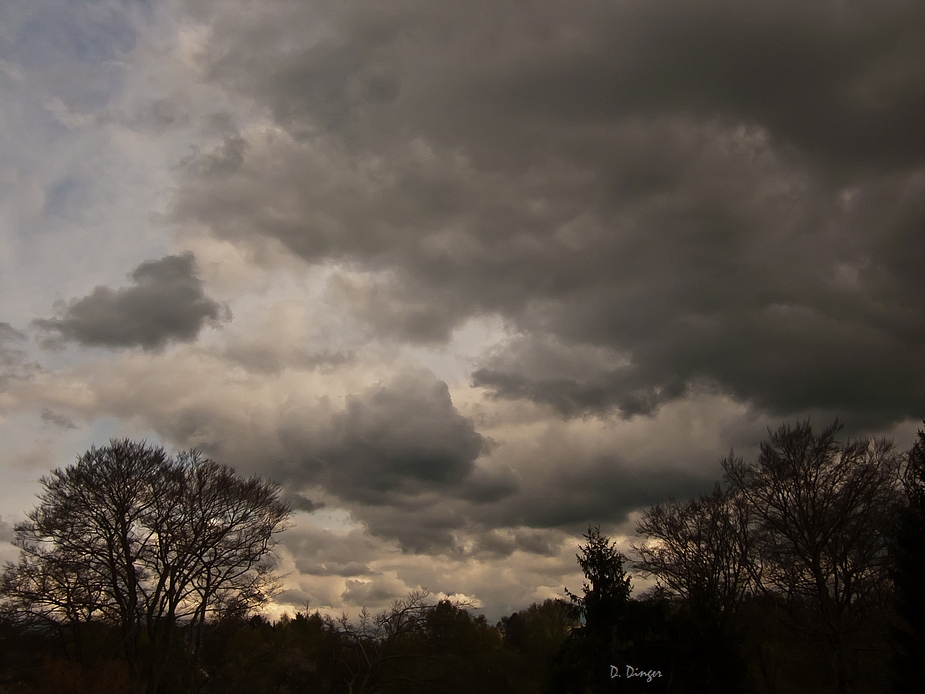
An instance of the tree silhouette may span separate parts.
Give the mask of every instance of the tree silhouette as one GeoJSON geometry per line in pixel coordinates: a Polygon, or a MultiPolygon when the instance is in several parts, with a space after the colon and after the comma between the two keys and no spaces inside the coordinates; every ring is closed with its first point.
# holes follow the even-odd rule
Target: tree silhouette
{"type": "Polygon", "coordinates": [[[671,639],[678,651],[676,671],[687,681],[707,688],[731,692],[746,689],[748,677],[736,617],[752,579],[749,513],[743,497],[717,485],[711,493],[687,502],[671,501],[651,507],[637,524],[637,531],[646,541],[632,547],[641,556],[634,569],[643,575],[656,577],[658,584],[680,598],[678,607],[671,616],[672,630],[682,632],[671,639]]]}
{"type": "Polygon", "coordinates": [[[921,684],[925,679],[925,544],[923,540],[925,536],[925,431],[919,430],[916,442],[908,454],[908,464],[904,481],[907,505],[901,512],[897,525],[893,560],[894,564],[891,574],[895,592],[895,604],[898,620],[893,632],[893,638],[895,650],[894,679],[895,691],[899,694],[909,694],[920,690],[921,684]]]}
{"type": "Polygon", "coordinates": [[[626,558],[608,538],[601,534],[599,527],[589,528],[587,533],[582,536],[587,540],[587,544],[580,546],[580,554],[575,556],[587,580],[583,584],[581,597],[566,589],[566,593],[572,602],[578,609],[588,632],[596,635],[609,633],[615,626],[619,618],[623,614],[631,592],[631,583],[624,566],[626,558]]]}
{"type": "Polygon", "coordinates": [[[741,496],[722,489],[717,484],[712,493],[687,502],[671,501],[651,507],[636,525],[637,532],[645,541],[632,547],[641,557],[634,568],[645,576],[654,576],[659,584],[679,595],[688,603],[732,626],[737,610],[751,582],[749,514],[741,496]]]}
{"type": "Polygon", "coordinates": [[[16,527],[19,562],[7,566],[2,579],[2,594],[15,611],[70,627],[78,648],[85,625],[96,617],[117,627],[122,652],[137,688],[156,694],[165,673],[180,622],[191,631],[190,654],[194,663],[201,645],[202,628],[208,614],[262,604],[276,587],[267,557],[291,510],[278,499],[279,487],[256,478],[242,479],[228,468],[190,451],[168,458],[163,448],[125,439],[111,441],[107,447],[89,449],[76,463],[42,478],[39,505],[28,514],[28,520],[16,527]]]}
{"type": "Polygon", "coordinates": [[[625,666],[628,635],[621,633],[621,625],[627,622],[631,589],[630,580],[624,567],[626,558],[609,538],[601,533],[599,527],[590,527],[584,537],[587,543],[580,546],[580,552],[576,557],[585,577],[581,596],[566,589],[566,593],[583,621],[583,625],[572,633],[561,654],[559,666],[554,674],[552,685],[553,691],[596,692],[608,691],[610,683],[610,666],[615,665],[621,668],[625,666]]]}
{"type": "Polygon", "coordinates": [[[824,646],[831,655],[837,688],[841,692],[853,692],[862,669],[858,660],[861,643],[870,639],[859,633],[866,616],[887,606],[888,549],[898,507],[902,460],[888,441],[863,439],[841,443],[835,438],[842,426],[837,422],[816,434],[807,421],[794,426],[782,425],[762,443],[758,461],[750,465],[732,456],[723,461],[728,486],[747,501],[753,524],[755,559],[751,564],[757,587],[780,605],[801,633],[824,646]]]}

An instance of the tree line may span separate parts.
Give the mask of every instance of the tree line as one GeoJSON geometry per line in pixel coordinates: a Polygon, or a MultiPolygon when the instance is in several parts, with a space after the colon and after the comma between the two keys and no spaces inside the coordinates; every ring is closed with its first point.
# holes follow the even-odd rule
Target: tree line
{"type": "Polygon", "coordinates": [[[256,478],[247,479],[192,451],[170,457],[160,448],[126,440],[90,450],[73,465],[43,478],[39,504],[15,530],[21,559],[7,566],[0,581],[0,692],[299,692],[506,692],[582,694],[604,692],[919,692],[925,665],[925,431],[906,453],[879,439],[839,440],[839,422],[817,431],[806,421],[769,431],[754,462],[731,454],[722,461],[724,476],[711,493],[686,501],[673,500],[647,508],[638,522],[632,561],[599,528],[589,527],[576,559],[586,579],[580,589],[521,610],[493,625],[461,603],[431,600],[427,591],[411,593],[384,612],[337,619],[306,611],[272,621],[258,613],[279,586],[269,559],[277,534],[286,527],[291,510],[279,500],[279,487],[256,478]],[[654,580],[654,587],[636,596],[631,575],[654,580]]]}

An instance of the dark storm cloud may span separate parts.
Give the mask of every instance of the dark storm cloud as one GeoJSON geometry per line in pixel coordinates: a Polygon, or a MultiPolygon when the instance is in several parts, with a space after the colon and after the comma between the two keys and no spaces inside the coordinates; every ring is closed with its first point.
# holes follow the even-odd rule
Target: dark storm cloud
{"type": "Polygon", "coordinates": [[[559,538],[556,528],[580,532],[590,524],[624,524],[631,512],[669,498],[688,499],[708,491],[715,483],[719,469],[719,457],[702,461],[700,474],[672,467],[665,459],[635,460],[632,465],[612,455],[584,461],[582,453],[572,450],[568,460],[553,451],[545,451],[544,457],[525,467],[525,478],[500,498],[473,503],[470,499],[455,497],[449,491],[421,495],[413,500],[399,500],[395,497],[382,504],[361,503],[352,506],[352,516],[364,523],[372,535],[397,541],[404,551],[422,553],[507,556],[516,551],[545,555],[554,555],[559,538]]]}
{"type": "MultiPolygon", "coordinates": [[[[763,3],[760,8],[726,0],[707,0],[678,4],[609,1],[555,2],[519,6],[484,0],[459,5],[409,2],[383,4],[371,0],[332,10],[330,3],[316,3],[301,15],[302,26],[289,14],[286,27],[278,23],[289,3],[268,3],[264,13],[248,16],[247,27],[224,23],[207,59],[216,78],[257,94],[273,107],[279,121],[290,127],[311,126],[358,136],[395,134],[400,119],[411,118],[410,127],[437,140],[453,138],[468,149],[479,146],[474,138],[514,134],[537,135],[537,128],[605,125],[628,116],[684,112],[761,123],[783,142],[833,161],[874,165],[904,162],[917,166],[925,149],[925,137],[918,126],[925,109],[925,96],[920,87],[925,71],[925,50],[922,43],[925,9],[916,1],[809,4],[790,0],[763,3]],[[331,30],[324,40],[281,41],[278,32],[315,36],[304,28],[323,14],[331,30]],[[250,40],[227,50],[239,31],[250,40]]],[[[497,153],[499,157],[518,156],[510,146],[497,153]]]]}
{"type": "Polygon", "coordinates": [[[73,341],[86,346],[121,347],[139,346],[148,350],[160,348],[170,341],[193,341],[207,321],[219,321],[227,316],[221,305],[205,296],[192,253],[188,252],[142,263],[130,275],[132,286],[116,289],[100,286],[87,296],[59,306],[57,318],[36,320],[35,324],[52,334],[51,340],[73,341]]]}
{"type": "Polygon", "coordinates": [[[843,3],[591,2],[485,3],[314,4],[302,14],[290,3],[268,4],[244,26],[221,20],[203,58],[213,78],[268,105],[283,131],[230,139],[190,166],[174,208],[177,220],[202,222],[223,238],[273,237],[310,262],[342,261],[370,272],[365,284],[341,287],[358,314],[382,335],[417,342],[439,341],[472,315],[499,315],[518,336],[506,353],[487,358],[472,379],[499,397],[532,399],[569,416],[588,413],[646,414],[695,387],[717,389],[778,415],[821,409],[848,412],[881,423],[920,415],[925,403],[925,274],[925,129],[925,5],[913,1],[843,3]],[[294,37],[315,25],[325,27],[300,44],[294,37]]]}
{"type": "Polygon", "coordinates": [[[467,478],[457,492],[457,497],[476,504],[491,504],[502,500],[516,493],[521,488],[521,481],[513,470],[496,466],[490,470],[477,469],[467,478]]]}
{"type": "Polygon", "coordinates": [[[485,553],[497,556],[510,556],[515,550],[545,556],[556,556],[564,536],[561,532],[553,530],[525,528],[513,529],[515,530],[495,529],[483,533],[478,537],[474,553],[479,554],[485,553]]]}
{"type": "Polygon", "coordinates": [[[687,499],[709,490],[715,482],[715,478],[662,468],[639,470],[610,459],[606,459],[574,471],[565,466],[547,479],[546,488],[534,487],[517,498],[516,502],[496,509],[493,519],[496,524],[510,526],[524,525],[536,528],[569,528],[578,531],[590,524],[603,523],[622,524],[631,512],[669,498],[687,499]]]}
{"type": "Polygon", "coordinates": [[[404,374],[385,385],[376,386],[359,395],[348,396],[345,409],[334,416],[328,432],[304,438],[297,429],[284,434],[294,454],[301,455],[302,467],[293,474],[303,474],[309,482],[321,481],[329,490],[346,500],[377,504],[406,502],[415,505],[419,497],[432,490],[451,490],[464,484],[474,469],[475,460],[486,450],[486,442],[476,431],[472,423],[455,409],[445,383],[428,374],[404,374]]]}
{"type": "Polygon", "coordinates": [[[498,504],[516,495],[521,483],[516,474],[501,464],[484,467],[481,460],[491,442],[479,434],[471,420],[455,409],[446,384],[427,371],[401,372],[388,381],[346,396],[343,409],[334,409],[326,398],[318,407],[294,407],[264,423],[263,418],[243,416],[238,407],[189,407],[175,409],[152,425],[159,434],[183,447],[193,447],[248,474],[254,473],[280,481],[286,493],[285,498],[294,509],[310,513],[323,507],[347,509],[376,536],[398,541],[405,550],[436,549],[444,551],[455,546],[454,532],[464,529],[472,518],[469,509],[498,504]]]}
{"type": "Polygon", "coordinates": [[[293,510],[310,513],[323,508],[326,504],[311,499],[302,494],[293,493],[285,496],[285,502],[288,503],[293,510]]]}
{"type": "Polygon", "coordinates": [[[377,537],[396,541],[403,551],[412,553],[449,554],[461,552],[456,538],[472,526],[471,509],[451,498],[449,494],[440,495],[433,493],[414,500],[391,498],[388,503],[369,504],[363,503],[353,505],[352,514],[359,521],[363,522],[370,534],[377,537]]]}
{"type": "Polygon", "coordinates": [[[549,344],[536,337],[532,337],[507,343],[505,352],[487,360],[490,366],[481,368],[472,374],[472,385],[489,389],[495,397],[522,398],[552,406],[558,412],[566,417],[605,412],[616,405],[625,418],[640,414],[651,414],[662,404],[683,394],[688,387],[683,381],[663,382],[651,387],[639,377],[631,365],[609,366],[605,363],[593,364],[582,358],[574,346],[558,342],[554,354],[549,353],[549,344]],[[517,372],[507,369],[513,367],[517,372]]]}

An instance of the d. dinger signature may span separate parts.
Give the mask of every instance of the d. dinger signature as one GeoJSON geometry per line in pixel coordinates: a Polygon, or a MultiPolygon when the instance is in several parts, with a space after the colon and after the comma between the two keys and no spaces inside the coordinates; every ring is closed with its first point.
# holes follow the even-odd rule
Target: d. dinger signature
{"type": "MultiPolygon", "coordinates": [[[[645,678],[647,682],[652,682],[653,679],[662,677],[661,671],[657,670],[646,670],[638,669],[629,665],[625,665],[625,677],[628,678],[634,677],[645,678]]],[[[616,665],[610,665],[610,675],[611,679],[621,677],[620,670],[616,665]]]]}

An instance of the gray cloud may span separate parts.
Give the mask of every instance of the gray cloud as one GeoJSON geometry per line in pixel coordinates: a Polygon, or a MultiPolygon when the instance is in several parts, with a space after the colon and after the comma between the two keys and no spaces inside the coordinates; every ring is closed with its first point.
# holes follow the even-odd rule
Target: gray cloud
{"type": "Polygon", "coordinates": [[[374,547],[362,533],[354,530],[345,535],[328,532],[308,525],[281,537],[283,543],[288,547],[295,559],[295,565],[300,573],[316,576],[337,576],[348,577],[377,575],[376,571],[371,570],[368,564],[381,552],[382,547],[374,547]]]}
{"type": "Polygon", "coordinates": [[[601,523],[619,524],[625,522],[630,512],[670,498],[690,498],[711,488],[717,475],[697,474],[657,467],[647,470],[638,470],[613,458],[596,462],[577,470],[571,470],[564,465],[544,480],[544,486],[534,486],[516,499],[516,503],[497,508],[492,517],[494,523],[508,527],[522,525],[537,528],[566,528],[578,532],[590,524],[601,523]]]}
{"type": "Polygon", "coordinates": [[[298,423],[293,422],[283,436],[289,448],[303,463],[293,472],[311,482],[323,481],[326,487],[343,499],[375,504],[417,499],[423,494],[436,489],[450,490],[464,483],[474,469],[474,462],[486,448],[486,442],[476,431],[472,423],[455,410],[446,385],[429,374],[401,374],[387,385],[376,386],[359,395],[348,397],[344,411],[334,415],[329,430],[320,437],[313,435],[307,438],[300,436],[298,423]]]}
{"type": "Polygon", "coordinates": [[[429,494],[412,504],[405,500],[389,499],[389,503],[371,504],[352,504],[352,511],[355,518],[364,523],[371,535],[380,538],[397,541],[402,550],[409,553],[458,554],[464,550],[456,540],[472,530],[473,523],[472,510],[468,505],[452,499],[450,495],[429,494]]]}
{"type": "Polygon", "coordinates": [[[354,561],[350,561],[345,563],[331,562],[326,562],[319,564],[315,564],[301,560],[296,563],[297,567],[302,574],[317,576],[338,576],[349,577],[373,574],[367,565],[354,561]]]}
{"type": "Polygon", "coordinates": [[[494,506],[515,495],[522,484],[517,473],[503,464],[481,465],[492,444],[454,405],[446,384],[427,371],[399,371],[392,379],[346,396],[343,408],[337,408],[327,399],[313,406],[288,406],[283,412],[243,414],[234,404],[226,411],[219,406],[195,405],[179,408],[164,407],[164,413],[154,417],[151,426],[166,438],[184,447],[194,447],[249,474],[256,473],[279,481],[287,492],[286,499],[296,509],[311,513],[321,508],[346,508],[377,537],[397,540],[408,551],[427,548],[452,549],[455,545],[454,532],[464,529],[472,520],[472,508],[494,506]]]}
{"type": "Polygon", "coordinates": [[[139,105],[135,112],[129,115],[123,115],[120,120],[127,126],[137,130],[147,130],[159,134],[167,132],[171,128],[189,121],[190,115],[181,104],[165,97],[146,101],[139,105]]]}
{"type": "Polygon", "coordinates": [[[401,597],[401,595],[396,593],[392,587],[379,581],[346,580],[347,587],[340,597],[348,604],[358,606],[383,603],[383,602],[401,597]]]}
{"type": "MultiPolygon", "coordinates": [[[[215,338],[161,350],[169,342],[193,342],[204,325],[225,315],[205,291],[190,253],[144,263],[124,287],[100,287],[36,324],[47,342],[147,349],[148,354],[75,350],[47,356],[54,369],[29,379],[29,338],[0,323],[0,405],[64,449],[74,433],[48,426],[113,418],[129,435],[152,430],[173,446],[194,446],[243,472],[280,480],[298,525],[280,538],[291,587],[281,599],[338,610],[345,604],[384,603],[416,586],[463,590],[509,611],[579,583],[573,541],[592,522],[623,536],[640,506],[707,491],[720,473],[719,458],[733,445],[747,456],[781,416],[843,417],[857,433],[884,433],[895,420],[920,416],[925,397],[925,245],[924,8],[912,1],[810,4],[784,0],[755,4],[699,0],[676,3],[553,0],[541,3],[287,0],[183,0],[140,22],[77,28],[77,35],[108,43],[76,55],[80,40],[46,52],[59,21],[25,30],[41,49],[2,69],[36,94],[34,109],[55,131],[20,139],[8,178],[30,228],[43,226],[50,211],[71,249],[104,245],[105,218],[122,219],[93,192],[117,184],[125,209],[159,209],[163,186],[175,186],[173,243],[195,250],[209,293],[234,303],[237,321],[215,338]],[[52,168],[26,165],[39,141],[54,151],[52,168]],[[58,65],[37,83],[32,68],[47,60],[58,65]],[[82,154],[119,148],[111,164],[82,154]],[[438,373],[406,371],[414,363],[438,373]]],[[[53,465],[52,446],[29,465],[53,465]]]]}
{"type": "Polygon", "coordinates": [[[195,258],[191,252],[144,262],[130,273],[132,286],[118,289],[100,286],[87,296],[57,307],[58,317],[36,320],[35,324],[51,335],[51,340],[72,341],[87,346],[122,347],[139,346],[147,350],[160,348],[170,341],[193,341],[207,321],[217,321],[227,317],[221,305],[206,297],[196,271],[195,258]]]}
{"type": "Polygon", "coordinates": [[[496,466],[491,469],[477,468],[464,482],[458,491],[458,497],[476,504],[492,504],[500,501],[516,493],[521,488],[521,480],[519,475],[511,468],[496,466]]]}
{"type": "Polygon", "coordinates": [[[925,312],[925,239],[925,135],[919,125],[925,118],[925,7],[914,1],[813,6],[784,0],[755,7],[708,0],[668,9],[656,3],[552,2],[535,7],[490,3],[356,3],[336,10],[323,2],[300,14],[289,5],[269,3],[244,26],[222,21],[204,59],[214,80],[270,106],[284,135],[235,135],[187,173],[174,207],[177,220],[202,222],[224,239],[274,238],[310,262],[345,261],[370,271],[368,285],[345,287],[355,312],[382,336],[417,342],[439,341],[472,315],[500,315],[521,337],[507,354],[483,361],[472,380],[500,397],[533,399],[569,416],[591,413],[648,414],[696,386],[720,390],[780,416],[818,408],[850,412],[878,424],[920,416],[925,396],[925,312]],[[299,49],[268,31],[283,18],[293,34],[319,20],[325,31],[299,49]],[[546,372],[534,354],[553,341],[562,346],[555,375],[546,372]],[[206,163],[234,160],[218,174],[206,163]]]}
{"type": "Polygon", "coordinates": [[[226,351],[225,355],[231,360],[254,372],[270,374],[277,373],[284,368],[289,368],[331,370],[350,363],[355,360],[355,355],[349,351],[338,351],[324,350],[317,352],[298,351],[281,354],[270,345],[252,344],[250,345],[235,345],[226,351]]]}
{"type": "Polygon", "coordinates": [[[42,421],[55,426],[67,429],[76,429],[77,427],[71,419],[61,414],[54,412],[47,407],[42,409],[41,416],[42,421]]]}
{"type": "Polygon", "coordinates": [[[481,553],[487,553],[499,556],[510,556],[513,552],[518,550],[544,556],[555,556],[560,550],[561,543],[565,536],[562,532],[529,528],[519,528],[510,530],[496,528],[482,534],[478,539],[476,552],[481,553]]]}
{"type": "Polygon", "coordinates": [[[326,503],[313,500],[302,494],[296,493],[286,495],[285,500],[293,510],[311,513],[324,507],[326,503]]]}

